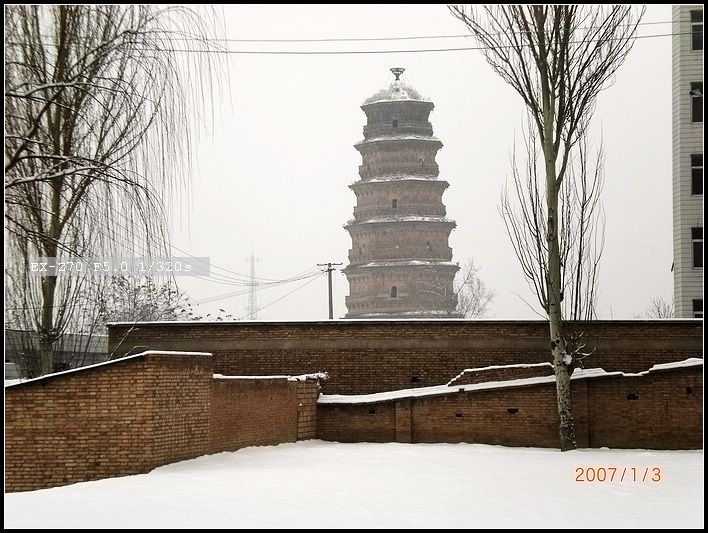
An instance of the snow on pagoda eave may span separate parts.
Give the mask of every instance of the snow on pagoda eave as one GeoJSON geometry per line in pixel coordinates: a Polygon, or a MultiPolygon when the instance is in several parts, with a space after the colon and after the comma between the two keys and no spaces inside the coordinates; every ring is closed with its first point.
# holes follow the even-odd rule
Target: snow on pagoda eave
{"type": "Polygon", "coordinates": [[[456,228],[456,222],[443,216],[429,216],[407,215],[398,215],[394,216],[381,216],[360,220],[353,219],[348,221],[344,226],[345,228],[371,224],[422,223],[430,223],[450,225],[456,228]]]}
{"type": "Polygon", "coordinates": [[[374,137],[364,139],[354,145],[355,147],[366,146],[376,143],[376,144],[394,142],[410,141],[423,142],[438,144],[442,147],[442,143],[436,136],[431,135],[401,134],[399,135],[385,135],[374,137]]]}
{"type": "Polygon", "coordinates": [[[444,189],[449,188],[449,181],[441,179],[433,175],[420,176],[408,175],[404,176],[394,175],[389,176],[381,176],[367,179],[361,178],[349,184],[349,188],[353,190],[358,187],[372,184],[395,183],[413,181],[424,182],[437,184],[444,189]]]}
{"type": "Polygon", "coordinates": [[[390,312],[369,312],[356,315],[351,317],[353,319],[435,319],[447,318],[445,319],[461,319],[462,315],[459,313],[447,310],[439,309],[430,309],[428,310],[421,310],[390,312]]]}
{"type": "Polygon", "coordinates": [[[349,264],[344,270],[352,270],[362,268],[374,268],[411,267],[439,267],[460,269],[458,264],[451,261],[441,260],[443,261],[430,260],[408,259],[404,259],[402,260],[385,260],[371,261],[361,264],[349,264]]]}
{"type": "Polygon", "coordinates": [[[363,102],[360,106],[362,110],[369,107],[382,104],[388,104],[395,103],[393,104],[404,103],[412,103],[427,105],[432,109],[435,107],[433,102],[426,98],[421,97],[419,98],[377,98],[376,100],[368,101],[363,102]]]}

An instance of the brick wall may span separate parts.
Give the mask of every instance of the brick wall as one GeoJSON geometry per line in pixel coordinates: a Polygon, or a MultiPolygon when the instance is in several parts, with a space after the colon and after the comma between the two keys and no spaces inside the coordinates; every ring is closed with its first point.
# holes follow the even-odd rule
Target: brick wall
{"type": "Polygon", "coordinates": [[[303,440],[316,438],[317,432],[316,401],[319,395],[319,381],[307,378],[296,381],[298,406],[297,411],[297,440],[303,440]]]}
{"type": "MultiPolygon", "coordinates": [[[[171,354],[150,352],[105,364],[33,380],[5,388],[5,482],[7,491],[31,490],[108,477],[147,472],[156,466],[205,454],[252,445],[270,444],[314,437],[345,442],[473,442],[522,446],[558,446],[555,385],[551,381],[516,387],[501,387],[362,404],[316,404],[318,381],[307,377],[243,379],[213,377],[212,358],[207,354],[171,354]]],[[[611,375],[573,380],[573,400],[578,444],[583,447],[683,449],[702,447],[702,416],[703,384],[702,365],[653,370],[641,376],[611,375]]],[[[483,373],[497,380],[502,369],[489,369],[483,373]]],[[[360,361],[351,364],[361,370],[360,361]]]]}
{"type": "MultiPolygon", "coordinates": [[[[369,405],[317,405],[317,435],[319,439],[342,442],[397,442],[396,425],[396,402],[391,401],[369,405]]],[[[401,435],[402,439],[406,435],[401,435]]]]}
{"type": "Polygon", "coordinates": [[[211,383],[212,393],[210,433],[211,437],[211,451],[215,453],[221,451],[231,451],[250,445],[264,445],[296,441],[298,424],[298,393],[296,383],[284,378],[256,379],[217,379],[211,383]]]}
{"type": "Polygon", "coordinates": [[[143,429],[151,424],[152,410],[150,403],[152,381],[147,360],[131,359],[114,363],[110,369],[84,371],[81,381],[70,376],[5,388],[5,482],[7,491],[29,490],[112,476],[144,472],[151,461],[150,444],[143,429]],[[130,388],[115,386],[119,382],[130,383],[130,388]]]}
{"type": "Polygon", "coordinates": [[[109,477],[147,472],[160,465],[219,451],[233,450],[244,446],[287,442],[316,436],[315,404],[318,393],[318,381],[289,381],[285,379],[213,379],[213,359],[207,354],[148,353],[101,365],[44,377],[5,388],[5,489],[9,492],[38,489],[109,477]]]}
{"type": "MultiPolygon", "coordinates": [[[[212,380],[213,368],[211,357],[207,355],[198,356],[167,354],[149,354],[148,359],[152,370],[153,384],[153,414],[152,427],[147,430],[152,433],[152,457],[148,469],[165,464],[200,456],[208,451],[210,437],[209,426],[210,384],[212,380]]],[[[128,417],[131,410],[139,408],[138,403],[126,406],[128,417]]],[[[127,383],[119,383],[119,387],[130,387],[131,379],[127,379],[127,383]]]]}
{"type": "MultiPolygon", "coordinates": [[[[216,372],[229,375],[293,375],[326,371],[330,377],[324,393],[361,394],[447,383],[464,369],[504,364],[546,362],[549,358],[548,324],[543,321],[480,321],[446,320],[386,321],[369,320],[365,321],[195,323],[150,323],[137,326],[109,325],[109,352],[118,347],[117,353],[125,353],[135,345],[165,350],[205,350],[213,353],[216,372]]],[[[702,356],[702,320],[619,320],[593,322],[586,325],[590,343],[596,350],[584,366],[631,372],[644,371],[655,364],[702,356]]]]}
{"type": "Polygon", "coordinates": [[[614,377],[589,381],[588,391],[589,445],[593,447],[640,448],[665,448],[669,449],[702,448],[703,392],[702,366],[689,369],[681,369],[651,373],[647,376],[626,378],[614,377]]]}
{"type": "MultiPolygon", "coordinates": [[[[555,397],[555,382],[517,387],[504,387],[362,404],[318,404],[318,438],[344,442],[465,442],[517,446],[558,447],[558,419],[555,397]]],[[[578,445],[582,447],[646,448],[659,449],[702,449],[702,414],[703,386],[702,365],[668,370],[656,370],[642,376],[613,375],[572,380],[573,407],[578,445]]]]}
{"type": "Polygon", "coordinates": [[[104,365],[44,378],[5,388],[5,474],[6,490],[12,491],[36,489],[108,477],[145,472],[158,465],[196,455],[194,450],[203,449],[208,439],[208,417],[177,417],[177,406],[186,406],[190,415],[189,403],[204,403],[202,391],[211,379],[211,357],[203,355],[173,356],[170,361],[158,355],[143,355],[104,365]],[[186,374],[194,375],[193,381],[184,379],[186,374]]]}

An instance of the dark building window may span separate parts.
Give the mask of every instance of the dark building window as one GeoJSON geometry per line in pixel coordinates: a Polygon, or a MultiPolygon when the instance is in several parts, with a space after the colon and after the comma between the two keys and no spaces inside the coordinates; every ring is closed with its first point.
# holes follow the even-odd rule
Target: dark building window
{"type": "Polygon", "coordinates": [[[397,129],[398,127],[398,120],[394,119],[392,122],[392,125],[393,129],[397,129]]]}
{"type": "Polygon", "coordinates": [[[693,260],[693,267],[699,268],[698,267],[702,268],[703,264],[703,236],[702,227],[695,227],[691,229],[692,244],[693,260]]]}
{"type": "Polygon", "coordinates": [[[397,298],[397,288],[396,286],[392,286],[390,290],[390,298],[397,298]]]}
{"type": "Polygon", "coordinates": [[[703,82],[692,82],[690,86],[691,88],[690,92],[691,100],[691,122],[703,122],[703,82]]]}
{"type": "Polygon", "coordinates": [[[392,208],[396,209],[397,207],[397,199],[392,199],[391,206],[392,208]]]}
{"type": "Polygon", "coordinates": [[[703,50],[703,10],[690,10],[691,28],[691,34],[692,38],[691,45],[691,50],[703,50]]]}
{"type": "Polygon", "coordinates": [[[691,172],[692,186],[691,190],[693,195],[703,195],[703,182],[704,178],[703,169],[703,159],[702,154],[691,154],[691,172]]]}
{"type": "Polygon", "coordinates": [[[701,299],[693,299],[692,302],[692,307],[693,317],[696,318],[703,318],[703,300],[701,299]]]}

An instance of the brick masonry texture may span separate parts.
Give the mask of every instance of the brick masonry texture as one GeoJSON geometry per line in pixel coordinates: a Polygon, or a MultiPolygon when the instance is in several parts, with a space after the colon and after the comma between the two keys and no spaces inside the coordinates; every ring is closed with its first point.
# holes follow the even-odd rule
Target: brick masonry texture
{"type": "Polygon", "coordinates": [[[298,408],[297,415],[297,440],[303,440],[316,438],[317,434],[316,401],[319,395],[319,383],[315,380],[296,381],[297,387],[298,408]]]}
{"type": "Polygon", "coordinates": [[[32,490],[109,477],[147,472],[158,466],[203,455],[252,445],[273,444],[314,437],[316,433],[315,404],[318,393],[318,381],[290,381],[286,379],[213,379],[213,358],[207,355],[152,353],[100,366],[49,377],[5,388],[5,490],[9,492],[32,490]]]}
{"type": "MultiPolygon", "coordinates": [[[[447,383],[465,369],[496,365],[545,362],[549,360],[548,325],[543,321],[480,321],[446,320],[384,321],[363,321],[195,323],[161,323],[109,326],[109,350],[124,354],[136,346],[162,350],[188,350],[207,351],[213,354],[215,371],[226,375],[295,375],[325,371],[331,376],[323,392],[330,394],[362,394],[447,383]]],[[[609,371],[641,372],[656,364],[702,356],[702,320],[618,320],[614,321],[598,321],[583,325],[594,353],[584,362],[587,368],[599,367],[609,371]]]]}
{"type": "Polygon", "coordinates": [[[264,445],[296,441],[298,426],[298,392],[295,382],[289,382],[286,378],[276,379],[241,380],[229,379],[214,379],[211,385],[212,394],[210,427],[211,441],[211,452],[230,451],[251,445],[264,445]]]}
{"type": "MultiPolygon", "coordinates": [[[[411,442],[415,443],[462,442],[515,446],[558,447],[558,416],[556,408],[555,383],[510,387],[362,404],[318,404],[318,438],[343,442],[411,442]]],[[[657,449],[702,449],[703,365],[690,367],[653,371],[643,376],[608,376],[574,380],[572,385],[573,409],[578,447],[644,448],[657,449]]]]}
{"type": "Polygon", "coordinates": [[[517,379],[544,376],[550,376],[554,374],[553,368],[551,363],[542,363],[541,366],[504,366],[497,368],[493,367],[478,369],[468,369],[461,373],[448,384],[449,386],[475,384],[486,382],[507,381],[517,379]]]}

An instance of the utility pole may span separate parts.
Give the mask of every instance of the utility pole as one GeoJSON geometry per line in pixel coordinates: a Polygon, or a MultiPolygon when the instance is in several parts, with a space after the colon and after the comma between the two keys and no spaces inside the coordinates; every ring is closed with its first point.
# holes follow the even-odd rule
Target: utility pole
{"type": "Polygon", "coordinates": [[[333,302],[332,279],[332,271],[336,270],[335,266],[340,266],[344,263],[333,263],[329,262],[325,264],[318,264],[317,266],[328,267],[322,271],[326,271],[328,274],[328,280],[329,310],[329,319],[333,319],[333,302]]]}

